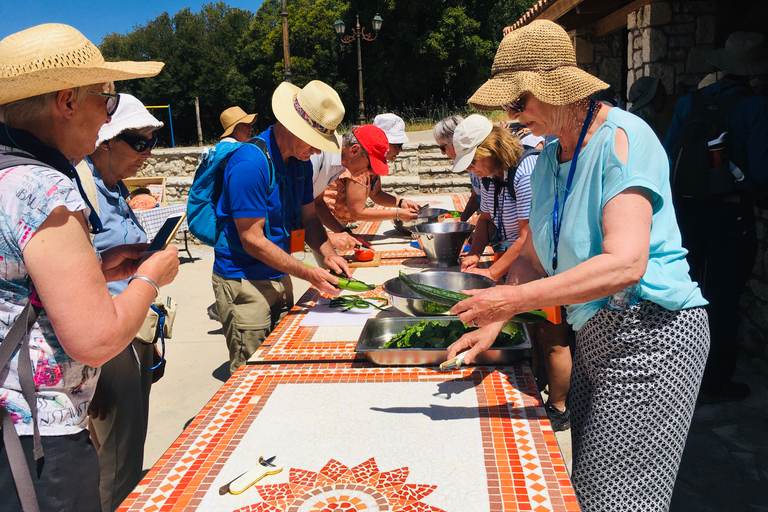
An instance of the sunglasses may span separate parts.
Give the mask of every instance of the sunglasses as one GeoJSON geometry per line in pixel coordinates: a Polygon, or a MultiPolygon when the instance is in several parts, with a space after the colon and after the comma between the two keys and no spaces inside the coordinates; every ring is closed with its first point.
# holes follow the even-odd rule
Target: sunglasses
{"type": "Polygon", "coordinates": [[[148,139],[141,137],[135,137],[131,136],[121,133],[116,137],[122,140],[127,144],[135,151],[141,153],[149,149],[153,149],[157,142],[157,137],[153,136],[152,138],[148,139]]]}
{"type": "Polygon", "coordinates": [[[394,148],[398,150],[402,150],[403,146],[403,143],[399,143],[401,144],[391,144],[394,148]]]}
{"type": "Polygon", "coordinates": [[[445,144],[443,145],[439,145],[438,147],[442,153],[445,153],[446,148],[450,145],[449,144],[445,144]]]}
{"type": "Polygon", "coordinates": [[[112,116],[117,109],[119,102],[119,94],[115,93],[108,93],[93,91],[85,91],[89,94],[92,94],[107,97],[106,103],[107,115],[112,116]]]}
{"type": "Polygon", "coordinates": [[[504,105],[505,110],[511,110],[515,111],[519,113],[523,113],[525,109],[525,105],[522,101],[522,96],[516,100],[504,105]]]}

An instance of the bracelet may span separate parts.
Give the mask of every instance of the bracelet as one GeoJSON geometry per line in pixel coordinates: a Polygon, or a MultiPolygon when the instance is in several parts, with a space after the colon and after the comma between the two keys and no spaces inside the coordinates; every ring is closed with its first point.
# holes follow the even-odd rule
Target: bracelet
{"type": "Polygon", "coordinates": [[[156,296],[160,296],[159,295],[160,292],[159,287],[155,281],[148,277],[143,275],[135,274],[129,278],[128,283],[129,284],[135,279],[139,279],[147,282],[152,285],[156,292],[156,296]]]}
{"type": "Polygon", "coordinates": [[[399,209],[396,209],[396,221],[400,221],[399,216],[399,209]]]}
{"type": "Polygon", "coordinates": [[[398,208],[402,208],[402,203],[404,198],[400,197],[398,201],[397,206],[398,208]]]}

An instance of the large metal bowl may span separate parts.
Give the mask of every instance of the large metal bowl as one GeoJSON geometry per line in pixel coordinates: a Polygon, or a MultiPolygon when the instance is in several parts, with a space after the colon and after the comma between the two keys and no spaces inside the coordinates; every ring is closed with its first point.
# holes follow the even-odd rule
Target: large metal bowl
{"type": "Polygon", "coordinates": [[[436,224],[424,224],[412,227],[411,232],[414,238],[418,239],[420,246],[424,251],[430,267],[451,267],[459,265],[459,257],[466,241],[472,233],[475,226],[465,222],[436,224]]]}
{"type": "MultiPolygon", "coordinates": [[[[402,313],[413,316],[447,315],[450,308],[419,297],[402,282],[398,276],[384,283],[382,287],[389,298],[391,305],[402,313]]],[[[463,290],[489,288],[495,286],[495,282],[491,279],[481,275],[447,271],[428,271],[409,275],[416,283],[432,286],[451,291],[459,292],[463,290]]]]}
{"type": "Polygon", "coordinates": [[[442,222],[449,210],[438,208],[428,208],[421,211],[416,219],[409,221],[401,221],[397,220],[393,221],[395,228],[402,233],[409,235],[411,234],[410,228],[418,225],[442,222]]]}

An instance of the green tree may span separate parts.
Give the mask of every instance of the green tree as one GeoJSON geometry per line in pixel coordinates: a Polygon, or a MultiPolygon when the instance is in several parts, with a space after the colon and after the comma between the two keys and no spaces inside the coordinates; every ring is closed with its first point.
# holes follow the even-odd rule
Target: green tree
{"type": "MultiPolygon", "coordinates": [[[[170,104],[174,119],[174,133],[177,144],[197,144],[195,97],[199,97],[201,124],[205,141],[215,140],[221,132],[219,114],[231,105],[239,105],[246,110],[253,110],[255,106],[252,90],[246,78],[237,67],[237,58],[242,38],[254,17],[253,13],[220,3],[204,5],[199,13],[192,13],[188,7],[171,17],[166,12],[127,35],[111,34],[104,39],[101,48],[106,60],[158,60],[167,63],[158,77],[117,83],[118,91],[134,94],[148,105],[170,104]]],[[[170,130],[162,129],[161,134],[164,145],[170,145],[170,130]]],[[[161,111],[154,114],[167,123],[167,113],[161,111]]]]}

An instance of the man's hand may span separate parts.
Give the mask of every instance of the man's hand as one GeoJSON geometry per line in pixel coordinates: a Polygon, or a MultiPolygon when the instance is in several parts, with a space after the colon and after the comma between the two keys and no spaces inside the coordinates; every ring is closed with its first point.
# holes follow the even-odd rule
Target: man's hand
{"type": "Polygon", "coordinates": [[[328,270],[318,267],[313,267],[308,270],[307,280],[320,291],[333,296],[339,295],[341,291],[337,286],[339,282],[339,279],[330,274],[328,270]]]}
{"type": "Polygon", "coordinates": [[[105,420],[110,410],[106,395],[97,382],[97,384],[92,399],[88,407],[88,414],[92,420],[105,420]]]}
{"type": "Polygon", "coordinates": [[[342,275],[351,276],[351,271],[346,260],[342,257],[336,254],[335,254],[324,257],[324,262],[326,266],[338,275],[342,275]]]}
{"type": "Polygon", "coordinates": [[[363,245],[361,241],[356,238],[345,232],[339,233],[328,233],[328,238],[335,249],[340,250],[344,250],[351,249],[358,245],[363,245]]]}

